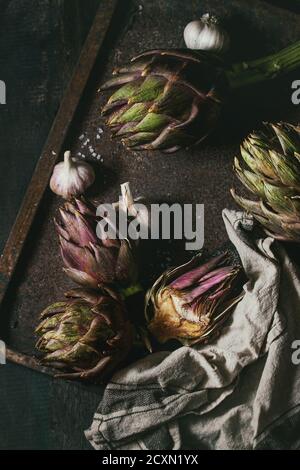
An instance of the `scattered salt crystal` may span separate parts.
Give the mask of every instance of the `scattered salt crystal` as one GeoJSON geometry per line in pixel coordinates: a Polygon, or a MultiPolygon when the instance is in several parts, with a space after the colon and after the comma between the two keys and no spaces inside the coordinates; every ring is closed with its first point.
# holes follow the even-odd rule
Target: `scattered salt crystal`
{"type": "Polygon", "coordinates": [[[141,5],[140,6],[139,4],[138,9],[140,12],[143,10],[143,6],[141,5]]]}
{"type": "Polygon", "coordinates": [[[98,133],[98,134],[102,134],[104,132],[102,128],[100,127],[97,129],[98,133]]]}
{"type": "Polygon", "coordinates": [[[51,151],[52,155],[56,155],[56,151],[55,153],[52,149],[52,153],[51,151]]]}
{"type": "Polygon", "coordinates": [[[96,158],[98,159],[96,160],[100,160],[101,159],[101,155],[98,154],[96,158]]]}
{"type": "Polygon", "coordinates": [[[82,155],[81,152],[77,152],[77,155],[80,156],[82,155]]]}
{"type": "Polygon", "coordinates": [[[84,154],[81,155],[81,156],[84,160],[86,158],[84,154]]]}
{"type": "Polygon", "coordinates": [[[97,155],[96,152],[93,152],[92,155],[94,157],[98,156],[97,155]]]}
{"type": "Polygon", "coordinates": [[[96,137],[97,141],[98,140],[101,138],[99,134],[97,134],[96,137]]]}
{"type": "Polygon", "coordinates": [[[82,134],[78,137],[80,138],[78,139],[82,141],[84,138],[85,137],[84,134],[82,134]]]}

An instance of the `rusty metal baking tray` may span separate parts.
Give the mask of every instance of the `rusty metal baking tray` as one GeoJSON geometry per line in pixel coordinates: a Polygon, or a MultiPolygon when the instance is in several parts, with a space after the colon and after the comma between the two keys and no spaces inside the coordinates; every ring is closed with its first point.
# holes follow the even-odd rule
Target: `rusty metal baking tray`
{"type": "MultiPolygon", "coordinates": [[[[243,135],[264,119],[300,120],[299,109],[290,103],[290,77],[268,87],[248,92],[234,101],[222,124],[204,146],[182,151],[167,157],[157,152],[129,152],[118,141],[112,140],[108,130],[104,127],[100,114],[105,98],[97,92],[99,86],[110,74],[114,67],[125,62],[142,50],[160,47],[182,47],[182,29],[189,20],[209,10],[226,18],[233,34],[238,39],[233,48],[234,59],[255,57],[259,54],[272,52],[300,38],[300,26],[297,15],[271,6],[263,1],[216,0],[187,2],[175,1],[143,0],[136,2],[110,0],[101,2],[91,29],[36,168],[0,261],[0,336],[7,344],[7,359],[52,375],[52,369],[42,367],[36,358],[34,330],[40,313],[49,303],[62,299],[63,293],[73,284],[64,276],[52,219],[61,201],[49,191],[48,184],[54,165],[64,150],[70,148],[74,154],[83,153],[93,161],[97,170],[97,185],[92,195],[107,203],[119,198],[119,184],[129,180],[135,196],[143,195],[148,201],[191,203],[205,203],[205,247],[211,251],[226,240],[221,214],[222,207],[234,207],[229,195],[229,188],[233,185],[232,161],[243,135]],[[91,139],[89,143],[95,150],[98,160],[91,156],[79,136],[91,139]],[[99,139],[99,128],[105,129],[99,139]]],[[[143,278],[153,279],[166,265],[183,261],[189,256],[180,244],[164,242],[146,249],[143,254],[143,278]]]]}

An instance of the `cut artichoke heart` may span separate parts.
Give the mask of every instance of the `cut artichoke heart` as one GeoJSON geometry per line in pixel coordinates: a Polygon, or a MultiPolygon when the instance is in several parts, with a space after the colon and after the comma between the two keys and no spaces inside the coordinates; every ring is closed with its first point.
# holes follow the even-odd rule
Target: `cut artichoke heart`
{"type": "Polygon", "coordinates": [[[180,297],[175,294],[171,294],[171,298],[177,313],[183,318],[188,321],[195,323],[199,323],[199,317],[192,309],[187,306],[186,301],[184,297],[180,297]]]}

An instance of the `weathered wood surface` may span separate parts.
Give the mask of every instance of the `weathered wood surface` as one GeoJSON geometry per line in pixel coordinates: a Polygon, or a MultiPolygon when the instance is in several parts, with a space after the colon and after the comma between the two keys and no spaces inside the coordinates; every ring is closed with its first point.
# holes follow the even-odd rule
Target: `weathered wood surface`
{"type": "MultiPolygon", "coordinates": [[[[99,0],[89,0],[85,2],[78,0],[0,0],[0,60],[1,80],[5,81],[7,88],[7,105],[0,107],[0,251],[2,250],[17,213],[34,168],[55,116],[64,90],[70,77],[99,4],[99,0]]],[[[0,449],[61,447],[56,439],[55,422],[51,409],[53,387],[48,377],[11,364],[0,366],[0,449]]]]}
{"type": "MultiPolygon", "coordinates": [[[[233,156],[238,150],[240,139],[262,119],[282,119],[296,121],[299,117],[299,109],[291,104],[290,93],[291,80],[298,77],[294,74],[275,84],[265,86],[237,97],[221,126],[203,148],[194,149],[190,152],[183,151],[170,158],[164,158],[159,153],[129,154],[118,142],[111,143],[109,133],[105,133],[99,144],[94,142],[95,132],[100,123],[99,118],[100,103],[96,90],[101,80],[100,75],[91,86],[89,98],[83,107],[79,121],[69,143],[75,152],[80,150],[78,138],[81,132],[89,133],[99,153],[103,154],[104,163],[100,168],[103,174],[101,193],[104,200],[116,199],[119,182],[130,180],[135,194],[143,194],[152,200],[154,192],[157,199],[175,202],[204,202],[207,218],[205,227],[207,248],[212,249],[225,240],[225,234],[221,217],[221,209],[225,206],[234,206],[227,191],[234,181],[231,170],[233,156]]],[[[140,0],[124,13],[123,22],[127,27],[120,23],[118,39],[108,58],[107,77],[115,65],[126,61],[133,55],[143,49],[157,47],[177,47],[182,45],[181,32],[188,20],[208,11],[224,16],[233,33],[233,54],[237,59],[255,57],[263,53],[271,52],[300,38],[299,18],[285,10],[278,9],[258,0],[219,0],[183,2],[179,0],[140,0]]],[[[6,424],[6,432],[0,435],[0,447],[20,448],[47,447],[69,449],[89,448],[82,433],[88,425],[101,395],[101,388],[56,380],[18,367],[6,366],[0,370],[0,400],[6,404],[0,414],[6,424]],[[9,394],[11,399],[3,398],[9,394]],[[21,399],[25,405],[20,406],[21,399]]],[[[58,298],[69,284],[61,272],[61,263],[57,251],[57,244],[49,214],[53,215],[57,207],[57,201],[48,194],[43,203],[24,257],[19,266],[16,278],[7,301],[6,333],[10,343],[18,350],[29,353],[33,352],[33,325],[37,320],[37,313],[48,303],[58,298]]],[[[151,276],[154,270],[159,270],[166,252],[150,253],[153,258],[145,270],[151,276]]],[[[58,78],[55,66],[51,71],[51,81],[58,78]]],[[[179,254],[173,251],[172,255],[174,260],[178,259],[179,254]]],[[[51,91],[44,100],[51,100],[51,91]]],[[[16,165],[16,173],[20,176],[16,165]]]]}

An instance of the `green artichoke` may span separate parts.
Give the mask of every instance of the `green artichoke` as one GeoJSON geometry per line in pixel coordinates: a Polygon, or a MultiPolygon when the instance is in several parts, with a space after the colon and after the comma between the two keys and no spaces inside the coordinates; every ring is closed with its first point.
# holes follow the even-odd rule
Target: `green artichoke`
{"type": "Polygon", "coordinates": [[[235,190],[231,190],[232,195],[235,200],[243,209],[252,214],[255,219],[261,224],[269,235],[279,240],[300,242],[300,127],[285,123],[272,124],[266,123],[263,131],[253,133],[247,137],[241,146],[241,153],[243,164],[236,157],[234,163],[234,169],[238,177],[245,187],[256,196],[256,200],[247,199],[237,194],[235,190]]]}
{"type": "Polygon", "coordinates": [[[204,139],[211,131],[219,117],[226,83],[221,61],[211,54],[186,50],[153,50],[141,54],[133,59],[130,65],[117,71],[118,75],[102,86],[102,90],[118,87],[117,91],[113,94],[102,111],[104,115],[110,114],[107,121],[114,135],[122,137],[126,146],[136,149],[161,149],[167,152],[172,152],[183,146],[189,146],[204,139]]]}
{"type": "Polygon", "coordinates": [[[205,139],[215,127],[221,112],[222,105],[230,90],[251,85],[274,78],[296,69],[300,66],[300,41],[274,54],[248,62],[226,65],[214,54],[204,51],[174,49],[170,50],[153,50],[145,52],[132,59],[129,65],[113,72],[116,76],[103,85],[100,90],[118,88],[103,108],[103,115],[107,115],[107,125],[111,128],[113,135],[120,136],[127,147],[139,150],[159,149],[165,152],[173,152],[183,147],[189,147],[205,139]]]}
{"type": "Polygon", "coordinates": [[[40,337],[36,346],[44,355],[42,362],[62,370],[57,376],[69,379],[77,379],[95,380],[110,374],[119,363],[125,359],[131,347],[133,338],[131,324],[127,319],[123,304],[119,297],[111,290],[94,291],[90,289],[77,288],[65,294],[68,300],[52,304],[41,313],[41,322],[35,331],[40,337]]]}
{"type": "Polygon", "coordinates": [[[198,256],[194,257],[190,262],[178,267],[168,270],[159,277],[147,294],[145,312],[149,330],[159,342],[163,343],[170,339],[176,339],[185,345],[189,345],[207,341],[219,332],[221,326],[231,313],[233,307],[241,298],[240,292],[236,291],[237,283],[241,267],[230,263],[227,252],[211,259],[205,263],[201,263],[198,256]]]}

